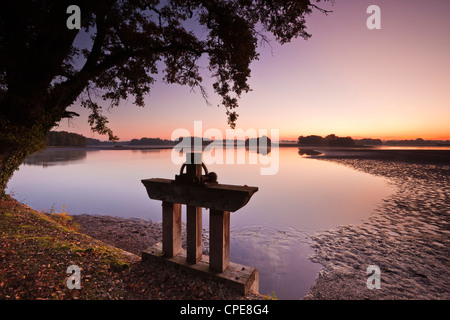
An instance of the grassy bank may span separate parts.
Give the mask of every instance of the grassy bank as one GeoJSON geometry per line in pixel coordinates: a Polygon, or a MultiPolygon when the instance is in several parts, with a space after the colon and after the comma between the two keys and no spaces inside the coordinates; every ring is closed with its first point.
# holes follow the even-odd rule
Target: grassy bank
{"type": "Polygon", "coordinates": [[[18,300],[23,299],[82,299],[90,300],[105,299],[109,300],[156,299],[168,300],[173,299],[241,299],[250,300],[267,298],[254,292],[244,297],[218,282],[210,281],[184,271],[158,263],[142,262],[139,256],[108,245],[81,233],[71,217],[63,213],[48,214],[36,211],[10,197],[5,201],[0,201],[0,299],[18,300]],[[65,272],[70,265],[77,265],[81,270],[81,289],[68,289],[67,280],[70,275],[65,272]]]}
{"type": "Polygon", "coordinates": [[[132,255],[111,247],[77,232],[75,226],[70,223],[70,217],[56,214],[48,215],[35,211],[11,198],[0,203],[0,299],[119,299],[126,296],[125,284],[121,280],[121,271],[129,267],[138,257],[132,255]],[[81,269],[82,283],[80,290],[67,288],[67,279],[70,275],[65,272],[70,265],[76,265],[81,269]]]}

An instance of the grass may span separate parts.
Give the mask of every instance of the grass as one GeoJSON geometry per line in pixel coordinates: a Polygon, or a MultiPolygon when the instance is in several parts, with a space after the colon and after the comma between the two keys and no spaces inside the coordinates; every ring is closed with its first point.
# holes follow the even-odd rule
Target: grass
{"type": "MultiPolygon", "coordinates": [[[[171,299],[183,300],[190,299],[247,299],[218,282],[210,281],[199,276],[170,268],[160,263],[144,262],[137,256],[108,245],[79,232],[78,227],[66,212],[58,213],[54,212],[46,213],[36,211],[9,197],[0,203],[0,299],[27,300],[47,299],[56,300],[76,299],[91,300],[102,299],[109,300],[160,299],[164,300],[171,299]],[[72,265],[79,266],[81,277],[81,289],[69,289],[67,284],[72,274],[67,274],[67,268],[72,265]]],[[[268,297],[255,294],[248,299],[267,299],[268,297]]]]}
{"type": "Polygon", "coordinates": [[[12,197],[0,203],[0,299],[123,299],[126,294],[126,287],[121,278],[121,272],[129,267],[137,258],[125,253],[118,249],[108,246],[77,231],[77,226],[71,222],[71,217],[64,213],[60,214],[53,212],[49,214],[38,212],[17,202],[12,197]],[[70,274],[65,273],[70,265],[80,266],[82,278],[82,288],[78,290],[71,290],[67,288],[66,282],[70,274]]]}

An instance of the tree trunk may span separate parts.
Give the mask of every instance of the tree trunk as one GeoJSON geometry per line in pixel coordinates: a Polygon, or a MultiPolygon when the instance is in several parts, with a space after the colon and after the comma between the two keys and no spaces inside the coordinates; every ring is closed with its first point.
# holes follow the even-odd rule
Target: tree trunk
{"type": "Polygon", "coordinates": [[[3,199],[5,195],[5,191],[8,182],[11,178],[13,174],[19,167],[21,163],[22,163],[26,156],[23,151],[18,148],[15,150],[8,148],[8,150],[2,150],[0,157],[0,199],[3,199]]]}
{"type": "Polygon", "coordinates": [[[30,128],[23,127],[5,128],[0,134],[0,200],[3,200],[5,196],[5,192],[8,182],[27,156],[44,148],[45,146],[45,138],[48,130],[43,129],[42,125],[37,125],[30,128]]]}

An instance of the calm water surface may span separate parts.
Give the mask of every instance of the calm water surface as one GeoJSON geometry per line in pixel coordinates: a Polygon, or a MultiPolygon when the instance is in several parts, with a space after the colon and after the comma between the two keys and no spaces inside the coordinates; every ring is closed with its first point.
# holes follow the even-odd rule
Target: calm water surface
{"type": "MultiPolygon", "coordinates": [[[[255,186],[259,189],[246,206],[231,215],[231,261],[256,267],[260,272],[260,292],[265,294],[275,293],[279,299],[302,299],[313,283],[321,266],[310,261],[307,256],[313,253],[309,245],[310,236],[321,230],[345,224],[356,224],[367,218],[380,201],[393,191],[385,179],[360,172],[330,162],[300,157],[297,148],[279,148],[279,169],[276,175],[260,175],[261,164],[207,164],[209,171],[217,172],[219,183],[255,186]]],[[[37,210],[51,210],[60,211],[63,206],[72,214],[100,214],[124,217],[144,217],[156,221],[161,221],[161,202],[149,199],[140,180],[157,177],[173,179],[181,167],[171,161],[171,149],[139,150],[85,150],[81,149],[65,150],[52,149],[29,157],[9,182],[8,190],[17,199],[37,210]]],[[[208,228],[208,210],[203,210],[203,228],[208,228]]]]}

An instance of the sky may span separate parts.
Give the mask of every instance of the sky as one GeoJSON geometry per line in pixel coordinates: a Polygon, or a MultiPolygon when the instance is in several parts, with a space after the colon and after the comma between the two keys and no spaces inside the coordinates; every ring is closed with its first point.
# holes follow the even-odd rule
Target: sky
{"type": "MultiPolygon", "coordinates": [[[[307,31],[313,36],[307,40],[298,38],[282,46],[274,40],[269,44],[259,47],[260,59],[251,64],[252,73],[249,82],[252,91],[243,95],[239,101],[237,128],[245,130],[279,130],[280,139],[296,140],[300,135],[325,135],[332,134],[357,138],[405,139],[450,139],[450,0],[335,0],[334,3],[320,2],[320,6],[333,12],[326,15],[317,11],[307,17],[307,31]],[[377,5],[380,9],[381,29],[369,30],[366,23],[372,14],[366,12],[369,5],[377,5]]],[[[194,133],[194,121],[202,121],[203,130],[212,128],[221,130],[225,136],[228,125],[224,107],[218,106],[221,100],[213,91],[210,79],[205,75],[205,84],[211,105],[207,104],[198,90],[193,93],[189,87],[159,83],[154,85],[151,92],[145,100],[146,105],[143,109],[132,104],[133,97],[116,108],[103,111],[109,120],[109,126],[122,141],[144,137],[158,137],[170,140],[173,131],[182,128],[194,133]]],[[[75,103],[68,110],[79,112],[82,116],[71,120],[63,120],[55,130],[68,131],[103,140],[108,138],[90,132],[86,111],[75,103]]]]}

